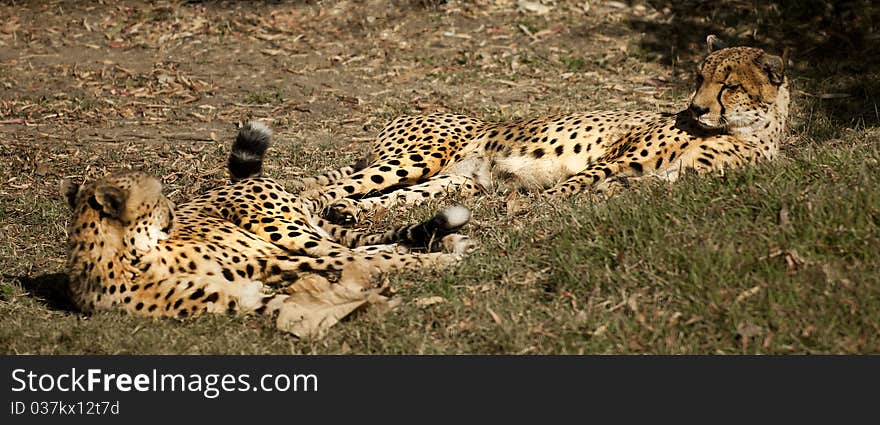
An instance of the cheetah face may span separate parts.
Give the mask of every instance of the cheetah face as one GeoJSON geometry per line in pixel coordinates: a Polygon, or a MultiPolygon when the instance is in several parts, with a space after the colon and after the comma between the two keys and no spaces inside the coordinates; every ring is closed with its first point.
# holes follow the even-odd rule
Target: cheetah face
{"type": "Polygon", "coordinates": [[[780,86],[785,82],[784,63],[781,57],[768,54],[759,48],[741,47],[725,48],[721,42],[712,35],[707,40],[710,53],[700,66],[697,73],[697,89],[693,96],[689,109],[697,123],[707,129],[729,130],[757,128],[761,123],[769,118],[769,113],[776,101],[780,86]]]}
{"type": "Polygon", "coordinates": [[[141,172],[124,172],[109,176],[81,188],[67,182],[62,188],[74,212],[74,223],[86,223],[94,221],[103,225],[93,227],[96,232],[88,234],[98,240],[113,240],[121,238],[122,242],[141,252],[151,249],[161,240],[167,239],[172,228],[174,219],[174,206],[161,192],[161,184],[153,177],[141,172]]]}

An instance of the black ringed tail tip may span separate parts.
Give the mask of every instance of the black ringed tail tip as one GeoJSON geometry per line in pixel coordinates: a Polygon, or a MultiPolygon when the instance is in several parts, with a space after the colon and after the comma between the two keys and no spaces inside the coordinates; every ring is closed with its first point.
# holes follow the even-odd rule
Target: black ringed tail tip
{"type": "Polygon", "coordinates": [[[241,180],[251,177],[257,177],[261,175],[263,159],[266,151],[271,144],[272,130],[264,124],[253,120],[241,128],[232,146],[228,164],[229,171],[233,181],[241,180]]]}

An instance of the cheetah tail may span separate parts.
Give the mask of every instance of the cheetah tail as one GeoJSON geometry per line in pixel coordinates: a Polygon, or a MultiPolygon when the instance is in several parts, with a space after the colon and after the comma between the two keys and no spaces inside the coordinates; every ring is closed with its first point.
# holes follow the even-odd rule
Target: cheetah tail
{"type": "Polygon", "coordinates": [[[381,235],[379,240],[370,242],[375,244],[386,243],[400,243],[414,247],[426,248],[431,249],[431,245],[438,241],[442,237],[457,231],[469,221],[471,216],[470,210],[463,206],[456,205],[444,209],[438,213],[431,219],[421,223],[403,226],[389,231],[381,235]]]}
{"type": "Polygon", "coordinates": [[[262,123],[256,121],[252,121],[241,128],[234,142],[233,143],[228,163],[228,167],[232,181],[236,181],[252,177],[257,177],[261,175],[263,159],[266,151],[271,144],[272,130],[262,123]]]}

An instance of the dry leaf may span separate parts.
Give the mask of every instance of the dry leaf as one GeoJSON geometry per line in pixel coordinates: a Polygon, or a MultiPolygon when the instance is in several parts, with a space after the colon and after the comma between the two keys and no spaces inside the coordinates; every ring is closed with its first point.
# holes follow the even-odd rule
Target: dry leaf
{"type": "Polygon", "coordinates": [[[446,302],[445,298],[438,296],[432,296],[430,297],[415,298],[414,302],[417,306],[424,307],[442,303],[446,302]]]}
{"type": "Polygon", "coordinates": [[[517,3],[518,8],[523,11],[528,12],[534,13],[540,15],[548,13],[552,8],[537,1],[519,0],[517,3]]]}
{"type": "Polygon", "coordinates": [[[344,270],[338,283],[331,283],[320,275],[308,275],[286,289],[291,295],[281,308],[276,324],[278,329],[289,332],[301,338],[319,338],[331,327],[345,317],[359,309],[373,305],[389,309],[394,307],[395,302],[380,294],[384,288],[371,288],[369,274],[364,265],[352,265],[344,270]]]}
{"type": "Polygon", "coordinates": [[[789,212],[788,208],[784,206],[779,210],[778,217],[778,222],[779,226],[783,227],[787,227],[790,223],[789,212]]]}
{"type": "Polygon", "coordinates": [[[527,212],[529,208],[529,204],[528,200],[520,196],[515,192],[511,192],[506,199],[506,208],[508,215],[515,216],[527,212]]]}
{"type": "Polygon", "coordinates": [[[502,324],[502,320],[500,316],[489,307],[487,307],[487,310],[492,318],[496,323],[496,324],[500,325],[502,324]]]}
{"type": "Polygon", "coordinates": [[[785,260],[787,267],[788,273],[793,273],[800,269],[800,267],[806,263],[806,261],[800,257],[796,250],[789,250],[785,252],[785,260]]]}
{"type": "Polygon", "coordinates": [[[755,286],[751,288],[744,291],[735,298],[734,302],[735,304],[743,301],[755,295],[760,291],[761,287],[759,286],[755,286]]]}
{"type": "Polygon", "coordinates": [[[762,331],[761,327],[758,326],[753,323],[749,322],[742,322],[737,325],[737,333],[744,338],[748,338],[759,335],[762,331]]]}

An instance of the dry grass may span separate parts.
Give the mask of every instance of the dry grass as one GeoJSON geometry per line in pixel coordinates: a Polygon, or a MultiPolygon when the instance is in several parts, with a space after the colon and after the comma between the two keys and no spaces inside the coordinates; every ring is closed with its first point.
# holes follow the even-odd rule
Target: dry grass
{"type": "MultiPolygon", "coordinates": [[[[814,2],[796,7],[777,1],[755,8],[753,2],[654,2],[630,7],[618,2],[556,1],[544,16],[519,10],[511,0],[470,2],[348,2],[234,3],[22,2],[0,8],[0,180],[0,316],[0,351],[8,353],[857,353],[879,352],[880,195],[877,86],[877,16],[868,2],[814,2]],[[591,109],[672,110],[682,107],[708,31],[777,52],[793,46],[794,126],[783,160],[720,178],[688,179],[674,186],[646,185],[604,204],[537,205],[520,214],[509,213],[504,198],[465,199],[476,213],[468,232],[482,243],[481,250],[454,271],[387,276],[405,302],[396,312],[382,316],[368,313],[334,328],[322,341],[297,341],[258,318],[209,317],[185,322],[143,320],[110,313],[87,317],[70,311],[60,297],[67,207],[54,192],[62,176],[93,178],[117,168],[142,168],[161,176],[171,198],[178,202],[225,180],[224,160],[236,123],[255,117],[271,122],[278,135],[267,173],[282,180],[351,162],[388,119],[403,113],[454,111],[495,119],[591,109]]],[[[387,215],[378,225],[426,217],[437,205],[387,215]]]]}

